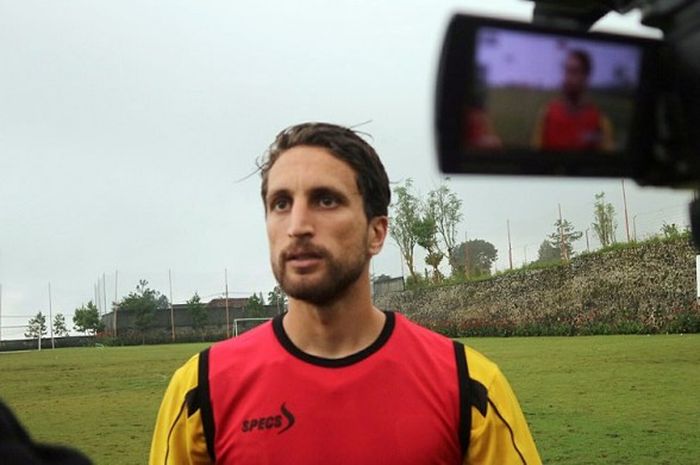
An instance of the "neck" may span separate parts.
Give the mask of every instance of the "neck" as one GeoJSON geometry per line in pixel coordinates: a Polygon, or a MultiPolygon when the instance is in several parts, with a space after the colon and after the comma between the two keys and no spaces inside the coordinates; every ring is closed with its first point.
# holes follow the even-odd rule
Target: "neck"
{"type": "Polygon", "coordinates": [[[354,354],[371,345],[378,337],[385,323],[385,315],[372,304],[370,290],[368,269],[337,299],[325,305],[316,305],[308,302],[290,298],[288,312],[283,321],[283,326],[287,335],[297,348],[310,355],[332,359],[342,358],[354,354]]]}
{"type": "Polygon", "coordinates": [[[565,100],[567,104],[574,108],[577,108],[582,104],[583,100],[583,95],[581,94],[565,94],[565,100]]]}

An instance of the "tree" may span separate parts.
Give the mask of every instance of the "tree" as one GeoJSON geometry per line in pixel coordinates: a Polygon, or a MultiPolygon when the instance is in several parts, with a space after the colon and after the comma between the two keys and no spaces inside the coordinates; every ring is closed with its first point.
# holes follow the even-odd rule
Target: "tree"
{"type": "Polygon", "coordinates": [[[59,313],[54,316],[53,327],[53,332],[55,336],[59,337],[64,336],[68,334],[68,330],[66,326],[65,315],[59,313]]]}
{"type": "Polygon", "coordinates": [[[170,308],[170,303],[168,299],[165,295],[158,293],[156,294],[159,294],[156,300],[156,309],[159,310],[169,310],[170,308]]]}
{"type": "Polygon", "coordinates": [[[558,246],[560,250],[560,256],[562,260],[569,260],[573,254],[573,242],[577,241],[583,236],[582,232],[574,230],[574,226],[567,219],[559,220],[559,219],[554,222],[555,231],[549,235],[549,241],[552,246],[558,246]]]}
{"type": "Polygon", "coordinates": [[[538,250],[538,259],[537,261],[541,263],[550,262],[561,259],[561,249],[553,244],[548,240],[544,240],[541,244],[538,250]]]}
{"type": "Polygon", "coordinates": [[[665,222],[662,225],[661,231],[665,239],[676,239],[682,236],[684,233],[678,226],[677,224],[673,223],[669,224],[665,222]]]}
{"type": "Polygon", "coordinates": [[[401,185],[397,186],[394,190],[394,195],[397,200],[392,206],[393,213],[389,230],[391,236],[399,247],[402,256],[408,268],[411,277],[415,280],[416,276],[414,264],[414,248],[417,243],[416,228],[417,224],[420,220],[419,214],[420,208],[420,202],[417,196],[413,192],[413,184],[410,178],[401,185]]]}
{"type": "Polygon", "coordinates": [[[186,307],[191,317],[193,331],[199,331],[203,341],[204,337],[204,328],[208,320],[208,312],[205,304],[201,303],[200,296],[196,292],[186,303],[186,307]]]}
{"type": "Polygon", "coordinates": [[[135,291],[133,291],[120,302],[117,304],[119,311],[127,310],[134,315],[134,322],[137,328],[141,332],[142,338],[142,344],[145,343],[145,335],[146,331],[150,326],[155,316],[156,311],[164,306],[168,308],[167,299],[157,291],[148,287],[148,281],[141,279],[138,284],[135,291]]]}
{"type": "Polygon", "coordinates": [[[280,314],[284,312],[286,308],[287,302],[287,298],[286,294],[282,288],[278,284],[268,294],[267,300],[269,305],[275,307],[280,314]]]}
{"type": "Polygon", "coordinates": [[[439,265],[445,255],[440,250],[438,245],[437,230],[437,223],[430,210],[426,208],[415,225],[416,243],[426,250],[427,254],[424,262],[433,268],[433,281],[441,281],[442,275],[439,270],[439,265]]]}
{"type": "Polygon", "coordinates": [[[262,292],[260,295],[256,294],[251,295],[248,299],[244,307],[247,317],[254,318],[263,318],[266,316],[264,307],[265,303],[262,297],[262,292]]]}
{"type": "Polygon", "coordinates": [[[612,204],[605,201],[605,192],[601,192],[595,195],[594,212],[594,221],[592,225],[593,230],[602,246],[605,247],[609,246],[616,242],[615,236],[615,232],[617,228],[617,224],[614,218],[615,216],[615,210],[612,204]]]}
{"type": "Polygon", "coordinates": [[[492,266],[497,258],[497,250],[493,244],[487,241],[479,239],[473,239],[460,244],[455,248],[454,259],[454,265],[468,276],[477,276],[490,274],[492,266]]]}
{"type": "Polygon", "coordinates": [[[453,274],[456,270],[455,257],[455,250],[457,239],[457,228],[463,217],[461,210],[462,202],[445,182],[436,189],[429,192],[427,200],[427,209],[434,220],[437,232],[445,247],[444,251],[452,268],[453,274]]]}
{"type": "Polygon", "coordinates": [[[38,312],[35,316],[28,321],[28,328],[25,333],[25,337],[38,340],[38,349],[41,350],[41,338],[45,336],[47,332],[46,319],[42,312],[38,312]]]}
{"type": "Polygon", "coordinates": [[[95,304],[90,300],[87,304],[75,309],[73,319],[74,328],[78,331],[86,334],[90,333],[94,335],[104,330],[104,325],[100,319],[99,310],[95,304]]]}

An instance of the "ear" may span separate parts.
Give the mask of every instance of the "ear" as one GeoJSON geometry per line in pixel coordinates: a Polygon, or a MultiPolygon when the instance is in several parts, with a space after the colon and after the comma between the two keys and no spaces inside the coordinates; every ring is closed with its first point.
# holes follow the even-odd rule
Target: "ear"
{"type": "Polygon", "coordinates": [[[388,233],[388,217],[384,216],[378,216],[370,219],[368,226],[368,255],[373,256],[379,254],[383,247],[383,245],[388,233]]]}

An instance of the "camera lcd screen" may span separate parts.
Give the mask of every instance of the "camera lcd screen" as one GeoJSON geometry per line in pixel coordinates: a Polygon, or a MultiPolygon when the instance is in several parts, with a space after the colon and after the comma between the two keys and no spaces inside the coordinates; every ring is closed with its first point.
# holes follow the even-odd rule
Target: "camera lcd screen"
{"type": "Polygon", "coordinates": [[[455,14],[448,29],[443,47],[439,70],[436,104],[436,127],[440,168],[447,173],[519,174],[595,176],[636,176],[651,155],[655,128],[655,101],[659,86],[655,63],[659,55],[659,41],[612,34],[579,32],[514,22],[455,14]]]}
{"type": "Polygon", "coordinates": [[[641,49],[637,46],[490,27],[480,27],[476,32],[474,66],[475,73],[465,110],[462,143],[464,148],[495,150],[513,148],[520,149],[529,148],[545,151],[590,151],[610,153],[620,152],[626,145],[635,105],[641,62],[641,49]]]}

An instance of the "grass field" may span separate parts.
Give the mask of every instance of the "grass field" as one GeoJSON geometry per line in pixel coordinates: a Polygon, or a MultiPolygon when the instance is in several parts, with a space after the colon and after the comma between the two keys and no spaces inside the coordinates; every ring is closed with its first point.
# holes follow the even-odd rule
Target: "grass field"
{"type": "MultiPolygon", "coordinates": [[[[493,338],[471,339],[466,342],[486,354],[500,365],[516,391],[530,424],[544,462],[548,464],[624,464],[647,465],[700,463],[700,335],[606,336],[563,338],[493,338]]],[[[191,355],[206,346],[201,343],[136,347],[45,350],[41,352],[0,354],[0,395],[16,412],[35,438],[44,441],[70,444],[84,451],[99,465],[133,465],[146,463],[152,427],[160,400],[172,371],[191,355]]]]}

